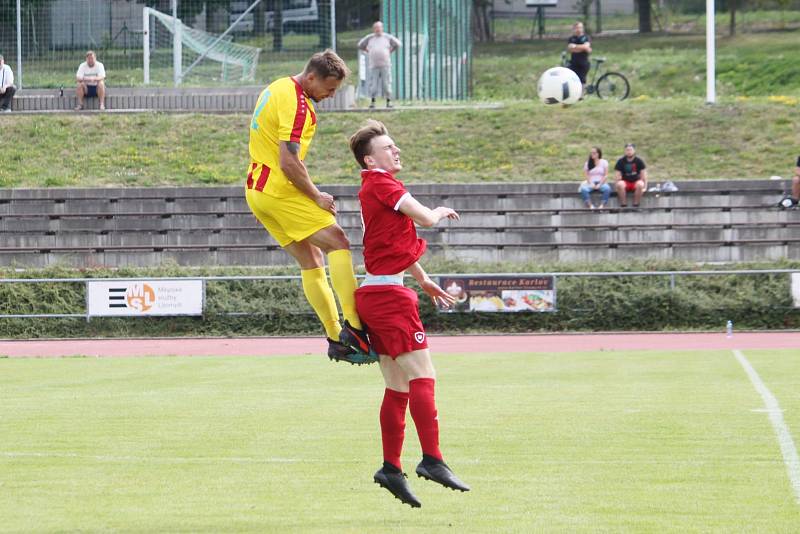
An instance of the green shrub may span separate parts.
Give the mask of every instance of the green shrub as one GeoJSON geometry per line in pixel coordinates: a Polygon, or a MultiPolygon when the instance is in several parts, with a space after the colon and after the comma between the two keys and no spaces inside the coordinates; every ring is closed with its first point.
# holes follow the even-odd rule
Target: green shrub
{"type": "MultiPolygon", "coordinates": [[[[420,295],[421,317],[430,333],[483,332],[591,331],[722,329],[727,320],[732,320],[738,329],[800,328],[800,312],[792,307],[788,274],[676,276],[673,290],[668,276],[588,277],[559,277],[557,288],[558,312],[502,314],[494,313],[438,313],[425,295],[420,295]]],[[[74,337],[247,336],[321,334],[321,327],[305,300],[298,280],[258,281],[208,281],[206,288],[206,314],[202,317],[93,318],[48,318],[0,319],[0,338],[74,337]]],[[[84,313],[85,284],[77,283],[0,283],[0,314],[47,313],[84,313]]],[[[298,274],[294,268],[189,268],[166,266],[157,269],[77,270],[53,268],[40,271],[0,272],[4,278],[81,278],[298,274]]],[[[545,272],[698,270],[698,266],[676,262],[646,262],[555,265],[480,265],[437,261],[426,266],[430,273],[487,272],[545,272]]],[[[784,262],[745,266],[748,268],[800,268],[800,262],[784,262]]],[[[740,266],[705,266],[706,270],[744,267],[740,266]]]]}

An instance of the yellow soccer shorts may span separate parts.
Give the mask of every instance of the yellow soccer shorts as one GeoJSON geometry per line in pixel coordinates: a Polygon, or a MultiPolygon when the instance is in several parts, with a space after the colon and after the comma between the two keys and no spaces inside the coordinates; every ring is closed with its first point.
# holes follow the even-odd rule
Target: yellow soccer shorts
{"type": "Polygon", "coordinates": [[[251,189],[246,189],[246,200],[249,207],[255,216],[282,248],[294,242],[303,241],[318,231],[329,226],[336,224],[335,217],[329,212],[321,208],[307,196],[299,192],[295,195],[279,198],[251,189]]]}

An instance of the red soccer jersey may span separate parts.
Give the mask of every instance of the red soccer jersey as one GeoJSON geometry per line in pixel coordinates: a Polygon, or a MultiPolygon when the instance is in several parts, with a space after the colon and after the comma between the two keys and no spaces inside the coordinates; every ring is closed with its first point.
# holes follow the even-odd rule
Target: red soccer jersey
{"type": "Polygon", "coordinates": [[[384,275],[400,273],[416,262],[426,251],[426,240],[418,238],[413,220],[399,211],[400,205],[410,195],[402,183],[384,170],[361,170],[362,185],[359,195],[362,218],[364,226],[363,251],[366,269],[369,274],[384,275]]]}

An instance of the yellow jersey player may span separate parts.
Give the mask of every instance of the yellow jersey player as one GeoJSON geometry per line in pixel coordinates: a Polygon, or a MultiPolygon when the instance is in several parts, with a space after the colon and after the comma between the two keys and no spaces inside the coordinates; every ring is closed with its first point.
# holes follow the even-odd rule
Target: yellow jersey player
{"type": "Polygon", "coordinates": [[[328,338],[328,356],[333,360],[360,364],[377,362],[377,357],[369,346],[367,336],[356,312],[354,294],[356,286],[349,241],[335,219],[336,205],[333,196],[318,189],[309,176],[304,161],[317,126],[317,115],[313,104],[333,95],[349,72],[343,60],[332,49],[312,55],[301,74],[276,80],[261,92],[250,122],[249,150],[251,160],[246,179],[246,199],[251,211],[283,249],[295,258],[301,269],[302,283],[306,297],[322,323],[328,338]],[[340,303],[345,320],[344,329],[340,324],[334,291],[340,303]],[[323,252],[327,257],[333,291],[326,275],[323,252]]]}

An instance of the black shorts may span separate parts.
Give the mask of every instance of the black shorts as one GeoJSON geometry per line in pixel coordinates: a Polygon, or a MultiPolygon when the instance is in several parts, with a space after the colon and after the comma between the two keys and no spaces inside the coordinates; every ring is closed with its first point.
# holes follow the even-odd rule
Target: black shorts
{"type": "Polygon", "coordinates": [[[86,92],[85,96],[88,97],[96,97],[98,96],[97,91],[97,85],[86,85],[86,92]]]}
{"type": "Polygon", "coordinates": [[[582,84],[586,84],[587,75],[590,69],[590,64],[586,63],[574,63],[570,62],[569,66],[570,70],[573,70],[578,76],[582,84]]]}

